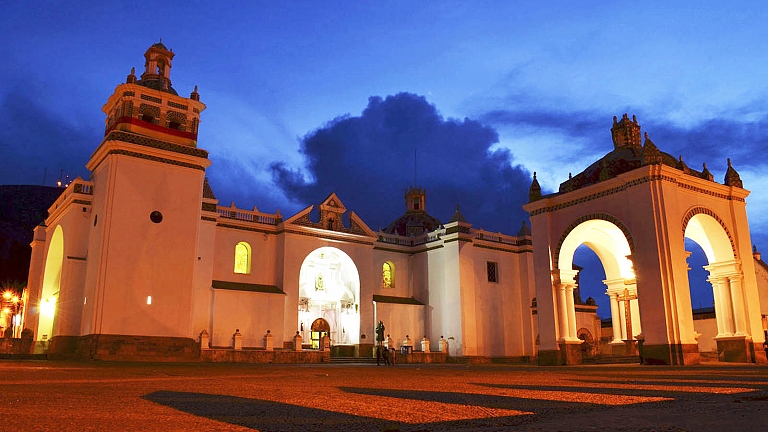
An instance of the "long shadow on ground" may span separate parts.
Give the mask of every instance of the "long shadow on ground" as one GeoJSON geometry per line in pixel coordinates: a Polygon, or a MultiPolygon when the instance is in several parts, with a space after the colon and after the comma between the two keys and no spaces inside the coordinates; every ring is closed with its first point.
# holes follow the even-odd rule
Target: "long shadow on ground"
{"type": "MultiPolygon", "coordinates": [[[[422,424],[413,424],[353,415],[326,410],[263,400],[211,394],[169,391],[158,391],[143,396],[143,399],[194,415],[262,431],[284,431],[288,432],[321,431],[406,431],[415,432],[451,430],[475,431],[480,430],[507,430],[511,426],[528,421],[529,415],[506,417],[494,417],[422,424]]],[[[359,389],[361,394],[376,394],[363,391],[369,389],[359,389]]],[[[449,397],[439,397],[425,400],[440,399],[452,399],[449,397]]],[[[404,415],[407,415],[407,405],[404,409],[404,415]]],[[[318,400],[318,404],[322,404],[322,400],[318,400]]]]}

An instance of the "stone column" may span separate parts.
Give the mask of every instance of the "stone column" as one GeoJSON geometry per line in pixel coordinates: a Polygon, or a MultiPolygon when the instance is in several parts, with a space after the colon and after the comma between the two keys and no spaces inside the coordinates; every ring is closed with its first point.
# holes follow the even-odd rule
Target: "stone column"
{"type": "Polygon", "coordinates": [[[575,313],[574,296],[574,285],[567,284],[565,285],[566,303],[566,310],[568,321],[568,331],[567,335],[568,339],[573,340],[578,340],[576,333],[577,332],[576,323],[575,313]]]}
{"type": "Polygon", "coordinates": [[[732,336],[734,333],[733,308],[731,298],[730,288],[727,277],[719,277],[717,281],[719,288],[723,314],[724,334],[726,336],[732,336]]]}
{"type": "Polygon", "coordinates": [[[638,335],[642,332],[639,309],[638,302],[637,298],[630,301],[630,305],[632,322],[632,336],[631,334],[632,339],[638,335]]]}
{"type": "Polygon", "coordinates": [[[622,343],[621,334],[621,323],[619,303],[618,304],[617,294],[613,293],[614,294],[609,294],[610,296],[611,313],[613,334],[613,339],[612,343],[622,343]]]}
{"type": "Polygon", "coordinates": [[[560,340],[563,341],[568,339],[568,322],[567,303],[565,286],[560,284],[557,288],[558,296],[558,321],[560,333],[560,340]]]}
{"type": "Polygon", "coordinates": [[[735,336],[745,336],[748,334],[746,324],[742,279],[741,275],[729,276],[729,285],[732,303],[733,317],[735,325],[735,336]]]}
{"type": "Polygon", "coordinates": [[[624,301],[620,301],[622,302],[619,302],[619,309],[620,325],[621,339],[623,340],[627,340],[626,327],[626,313],[625,308],[624,301]]]}
{"type": "Polygon", "coordinates": [[[722,294],[719,283],[717,278],[710,276],[707,280],[712,285],[713,291],[714,303],[717,326],[717,333],[716,337],[722,337],[726,336],[726,326],[724,318],[725,316],[725,306],[723,303],[722,294]]]}

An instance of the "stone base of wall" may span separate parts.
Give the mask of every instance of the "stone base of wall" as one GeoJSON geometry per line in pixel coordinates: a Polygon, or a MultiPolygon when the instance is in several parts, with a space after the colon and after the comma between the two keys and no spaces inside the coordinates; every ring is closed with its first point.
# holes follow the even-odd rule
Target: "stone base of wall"
{"type": "Polygon", "coordinates": [[[247,349],[239,350],[218,348],[216,349],[205,349],[200,352],[200,359],[206,362],[239,363],[270,364],[295,364],[326,363],[330,363],[330,351],[306,350],[301,351],[289,350],[278,350],[268,351],[261,349],[247,349]]]}
{"type": "Polygon", "coordinates": [[[560,356],[559,350],[539,350],[537,358],[537,364],[541,366],[557,366],[561,365],[560,356]]]}
{"type": "Polygon", "coordinates": [[[718,356],[718,361],[723,362],[758,363],[763,364],[767,363],[766,354],[761,344],[756,344],[744,337],[735,337],[733,338],[724,338],[716,339],[718,356]]]}
{"type": "Polygon", "coordinates": [[[336,345],[331,347],[331,356],[336,357],[359,357],[358,352],[358,347],[355,345],[336,345]]]}
{"type": "Polygon", "coordinates": [[[581,343],[571,343],[565,342],[563,343],[559,343],[560,349],[560,364],[565,365],[575,365],[582,364],[582,358],[581,343]]]}
{"type": "Polygon", "coordinates": [[[762,343],[751,343],[751,352],[753,353],[754,363],[761,364],[768,364],[768,353],[764,347],[762,343]]]}
{"type": "Polygon", "coordinates": [[[180,362],[199,361],[200,348],[199,343],[190,338],[148,336],[106,335],[70,336],[56,336],[51,339],[48,353],[50,358],[61,359],[67,358],[112,361],[123,361],[180,362]]]}
{"type": "Polygon", "coordinates": [[[431,352],[415,351],[405,354],[398,351],[395,357],[395,363],[410,364],[440,363],[446,363],[449,358],[446,353],[438,352],[431,352]]]}
{"type": "Polygon", "coordinates": [[[659,344],[657,345],[642,343],[639,348],[640,359],[642,364],[651,365],[691,365],[700,363],[700,355],[697,344],[659,344]]]}
{"type": "MultiPolygon", "coordinates": [[[[446,355],[446,360],[444,361],[448,363],[469,364],[519,364],[521,365],[526,364],[531,364],[532,359],[528,356],[502,357],[473,356],[451,357],[446,355]]],[[[431,353],[435,355],[439,353],[431,353]]]]}
{"type": "Polygon", "coordinates": [[[2,338],[0,341],[0,354],[19,355],[28,355],[33,353],[34,347],[34,341],[31,339],[9,338],[2,338]]]}

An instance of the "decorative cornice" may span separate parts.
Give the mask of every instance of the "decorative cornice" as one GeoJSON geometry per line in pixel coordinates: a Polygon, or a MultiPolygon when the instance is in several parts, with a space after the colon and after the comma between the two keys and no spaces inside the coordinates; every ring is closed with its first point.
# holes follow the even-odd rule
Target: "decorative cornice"
{"type": "MultiPolygon", "coordinates": [[[[744,202],[744,198],[727,194],[720,193],[684,182],[674,176],[661,174],[650,174],[623,183],[623,184],[578,198],[556,204],[535,209],[529,212],[531,216],[555,211],[608,196],[625,191],[630,188],[647,183],[655,181],[664,181],[672,183],[681,188],[723,199],[744,202]]],[[[577,191],[561,194],[557,194],[545,198],[553,198],[575,192],[577,191]]]]}
{"type": "Polygon", "coordinates": [[[486,249],[493,250],[510,253],[519,254],[524,253],[528,253],[532,252],[532,249],[513,250],[497,247],[483,245],[476,242],[473,242],[473,247],[476,247],[486,249]]]}
{"type": "Polygon", "coordinates": [[[122,131],[112,131],[107,134],[102,143],[109,141],[121,141],[143,146],[164,150],[187,155],[201,158],[208,159],[208,152],[202,149],[193,147],[175,144],[150,138],[135,134],[122,131]]]}
{"type": "Polygon", "coordinates": [[[279,287],[273,285],[255,284],[226,281],[212,280],[211,287],[215,289],[230,290],[241,291],[256,292],[272,294],[279,294],[286,295],[279,287]]]}
{"type": "Polygon", "coordinates": [[[126,150],[116,149],[108,151],[107,155],[121,155],[133,157],[152,161],[172,165],[195,169],[205,171],[205,167],[200,165],[192,164],[154,156],[152,156],[141,153],[134,152],[126,150]]]}

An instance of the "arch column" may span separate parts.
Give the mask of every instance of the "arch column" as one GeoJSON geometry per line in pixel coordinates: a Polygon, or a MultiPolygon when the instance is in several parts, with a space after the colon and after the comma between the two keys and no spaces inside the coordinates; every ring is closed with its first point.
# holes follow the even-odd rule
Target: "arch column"
{"type": "Polygon", "coordinates": [[[730,362],[755,362],[755,353],[746,319],[746,309],[744,299],[743,273],[740,259],[722,262],[714,263],[704,267],[710,274],[709,280],[713,285],[715,301],[715,310],[718,326],[718,334],[715,338],[717,345],[719,361],[730,362]]]}
{"type": "Polygon", "coordinates": [[[582,361],[582,355],[580,345],[584,342],[577,337],[575,313],[574,294],[576,271],[572,270],[560,270],[553,273],[555,286],[557,291],[558,305],[557,309],[560,334],[558,342],[560,349],[561,362],[564,364],[580,364],[582,361]]]}
{"type": "Polygon", "coordinates": [[[735,324],[735,336],[747,336],[748,334],[746,325],[744,301],[743,287],[742,283],[743,277],[740,275],[733,275],[728,277],[728,281],[730,290],[734,324],[735,324]]]}

